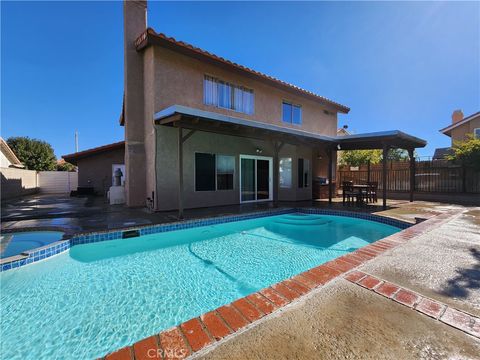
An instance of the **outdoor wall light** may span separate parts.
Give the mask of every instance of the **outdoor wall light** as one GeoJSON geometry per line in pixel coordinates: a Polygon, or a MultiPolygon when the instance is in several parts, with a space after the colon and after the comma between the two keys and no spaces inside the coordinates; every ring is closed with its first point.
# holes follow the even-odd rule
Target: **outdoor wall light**
{"type": "Polygon", "coordinates": [[[262,149],[258,148],[256,148],[256,153],[258,154],[260,154],[264,151],[262,149]]]}
{"type": "Polygon", "coordinates": [[[338,151],[339,150],[341,150],[341,147],[339,143],[337,146],[338,151]]]}

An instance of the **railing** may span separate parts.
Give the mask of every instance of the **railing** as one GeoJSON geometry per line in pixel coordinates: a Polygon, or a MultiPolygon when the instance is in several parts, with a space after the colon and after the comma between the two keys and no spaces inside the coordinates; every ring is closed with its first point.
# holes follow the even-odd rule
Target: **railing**
{"type": "MultiPolygon", "coordinates": [[[[416,167],[415,178],[415,191],[420,192],[451,193],[480,193],[480,173],[471,168],[467,168],[450,164],[431,162],[419,162],[416,167]]],[[[341,185],[343,181],[354,181],[354,183],[365,183],[369,181],[378,182],[379,189],[383,189],[383,182],[382,171],[377,165],[369,171],[362,166],[357,170],[347,170],[343,166],[338,173],[337,184],[341,185]]],[[[410,191],[410,169],[406,167],[404,163],[398,163],[393,166],[390,163],[387,169],[387,190],[402,192],[410,191]]]]}

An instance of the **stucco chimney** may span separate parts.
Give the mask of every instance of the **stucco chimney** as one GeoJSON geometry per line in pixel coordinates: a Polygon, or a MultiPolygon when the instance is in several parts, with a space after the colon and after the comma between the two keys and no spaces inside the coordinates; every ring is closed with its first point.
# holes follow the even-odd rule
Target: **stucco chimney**
{"type": "Polygon", "coordinates": [[[464,119],[464,115],[462,111],[463,110],[454,110],[452,114],[452,124],[456,123],[464,119]]]}
{"type": "Polygon", "coordinates": [[[145,147],[144,140],[145,136],[144,131],[145,127],[144,112],[144,64],[143,53],[137,51],[135,45],[135,40],[146,30],[147,22],[147,1],[132,1],[125,0],[124,4],[124,107],[125,145],[125,159],[126,171],[125,181],[126,201],[128,206],[144,206],[146,197],[145,191],[146,179],[146,169],[145,147]]]}

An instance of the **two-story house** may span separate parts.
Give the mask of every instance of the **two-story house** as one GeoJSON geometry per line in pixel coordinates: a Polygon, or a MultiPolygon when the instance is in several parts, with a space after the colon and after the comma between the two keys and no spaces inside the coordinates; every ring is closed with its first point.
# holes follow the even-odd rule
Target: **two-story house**
{"type": "Polygon", "coordinates": [[[124,28],[125,64],[124,103],[120,122],[125,128],[126,201],[128,206],[149,206],[156,210],[166,210],[278,200],[295,201],[312,199],[312,179],[316,177],[333,177],[337,147],[351,148],[358,145],[356,139],[360,139],[366,148],[382,146],[382,141],[391,140],[391,145],[411,148],[425,145],[423,141],[398,131],[342,137],[342,146],[337,139],[337,113],[349,113],[349,108],[334,101],[219,57],[201,49],[158,33],[146,26],[146,1],[125,1],[124,6],[124,28]]]}
{"type": "MultiPolygon", "coordinates": [[[[450,125],[440,130],[442,133],[451,138],[451,145],[453,146],[454,142],[463,141],[467,139],[467,135],[470,134],[476,138],[480,138],[480,111],[465,117],[461,110],[455,110],[451,117],[452,121],[450,125]]],[[[445,148],[436,148],[433,158],[435,160],[439,160],[444,159],[447,154],[451,153],[451,147],[445,148]]]]}

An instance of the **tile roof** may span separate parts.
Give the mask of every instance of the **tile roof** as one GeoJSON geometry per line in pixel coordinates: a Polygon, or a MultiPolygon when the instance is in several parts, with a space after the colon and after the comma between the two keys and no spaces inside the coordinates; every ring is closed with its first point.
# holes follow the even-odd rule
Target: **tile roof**
{"type": "Polygon", "coordinates": [[[122,141],[114,143],[105,145],[70,154],[64,155],[61,157],[66,161],[74,165],[78,165],[76,163],[79,159],[99,154],[105,152],[120,149],[125,147],[125,141],[122,141]]]}
{"type": "Polygon", "coordinates": [[[148,28],[135,41],[137,52],[151,45],[159,45],[195,58],[222,66],[231,70],[239,72],[245,75],[270,84],[287,91],[292,92],[322,103],[327,104],[337,109],[337,111],[344,113],[348,113],[350,108],[327,98],[276,78],[236,63],[184,42],[180,41],[161,33],[156,33],[152,28],[148,28]]]}

